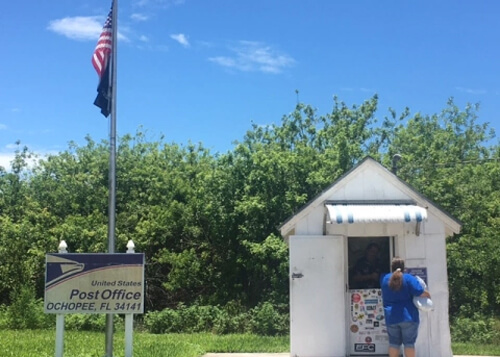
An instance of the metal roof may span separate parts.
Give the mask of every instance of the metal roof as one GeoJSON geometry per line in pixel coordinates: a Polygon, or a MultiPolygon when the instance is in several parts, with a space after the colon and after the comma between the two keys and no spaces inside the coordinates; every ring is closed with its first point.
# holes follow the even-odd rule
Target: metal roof
{"type": "Polygon", "coordinates": [[[414,205],[384,205],[380,204],[366,205],[343,205],[325,204],[329,217],[327,223],[334,224],[376,223],[402,223],[421,222],[427,220],[427,209],[414,205]]]}

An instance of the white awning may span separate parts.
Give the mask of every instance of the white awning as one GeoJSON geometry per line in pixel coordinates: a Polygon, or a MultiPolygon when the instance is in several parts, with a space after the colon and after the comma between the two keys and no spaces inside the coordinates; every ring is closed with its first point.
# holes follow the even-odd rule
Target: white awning
{"type": "Polygon", "coordinates": [[[327,223],[336,224],[372,223],[402,223],[421,222],[427,219],[427,209],[414,205],[352,205],[326,204],[329,217],[327,223]]]}

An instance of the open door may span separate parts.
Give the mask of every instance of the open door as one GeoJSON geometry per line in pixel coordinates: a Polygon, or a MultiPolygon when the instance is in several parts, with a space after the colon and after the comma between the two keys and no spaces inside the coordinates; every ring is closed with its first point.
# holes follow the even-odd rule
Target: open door
{"type": "Polygon", "coordinates": [[[347,237],[347,260],[349,273],[347,298],[348,312],[347,320],[348,356],[388,356],[389,344],[385,320],[382,297],[382,292],[380,288],[380,278],[390,271],[390,265],[393,241],[388,237],[347,237]]]}
{"type": "Polygon", "coordinates": [[[290,276],[291,356],[306,357],[344,357],[346,352],[345,307],[345,293],[346,289],[345,274],[344,243],[345,236],[291,236],[289,241],[290,249],[290,276]]]}

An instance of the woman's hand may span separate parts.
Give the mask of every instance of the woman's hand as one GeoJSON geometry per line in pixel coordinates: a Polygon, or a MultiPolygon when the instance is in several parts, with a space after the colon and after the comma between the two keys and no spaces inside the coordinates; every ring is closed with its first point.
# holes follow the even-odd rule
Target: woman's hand
{"type": "Polygon", "coordinates": [[[430,293],[426,290],[418,297],[430,298],[431,298],[431,297],[430,293]]]}

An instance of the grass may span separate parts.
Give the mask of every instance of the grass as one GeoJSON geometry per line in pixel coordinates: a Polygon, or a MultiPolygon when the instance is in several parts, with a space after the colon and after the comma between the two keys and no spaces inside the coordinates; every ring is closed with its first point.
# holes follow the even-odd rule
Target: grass
{"type": "MultiPolygon", "coordinates": [[[[238,352],[254,353],[259,352],[279,353],[289,351],[289,336],[270,337],[251,335],[215,335],[206,333],[192,334],[163,334],[159,335],[137,332],[134,336],[134,357],[198,357],[209,352],[221,352],[225,353],[238,352]]],[[[55,330],[24,330],[20,331],[4,330],[0,332],[1,349],[1,357],[53,357],[55,349],[55,330]]],[[[101,357],[105,355],[105,334],[101,332],[85,332],[65,331],[64,348],[64,357],[101,357]]],[[[453,355],[471,355],[500,356],[500,345],[480,345],[465,343],[452,343],[453,355]]],[[[124,357],[124,336],[122,331],[116,331],[114,335],[114,357],[124,357]]]]}
{"type": "Polygon", "coordinates": [[[492,345],[464,343],[452,343],[452,350],[455,355],[463,355],[484,356],[500,356],[500,344],[492,345]]]}
{"type": "MultiPolygon", "coordinates": [[[[250,335],[228,335],[198,334],[169,334],[155,335],[147,333],[134,333],[134,357],[198,357],[208,352],[289,352],[289,336],[275,337],[270,337],[250,335]]],[[[2,342],[1,357],[53,357],[55,350],[55,332],[51,330],[24,330],[20,331],[4,330],[0,332],[0,341],[2,342]]],[[[64,357],[101,357],[105,355],[105,334],[100,332],[84,332],[66,331],[64,342],[64,357]]],[[[113,357],[124,357],[124,337],[123,332],[114,332],[113,357]]]]}

